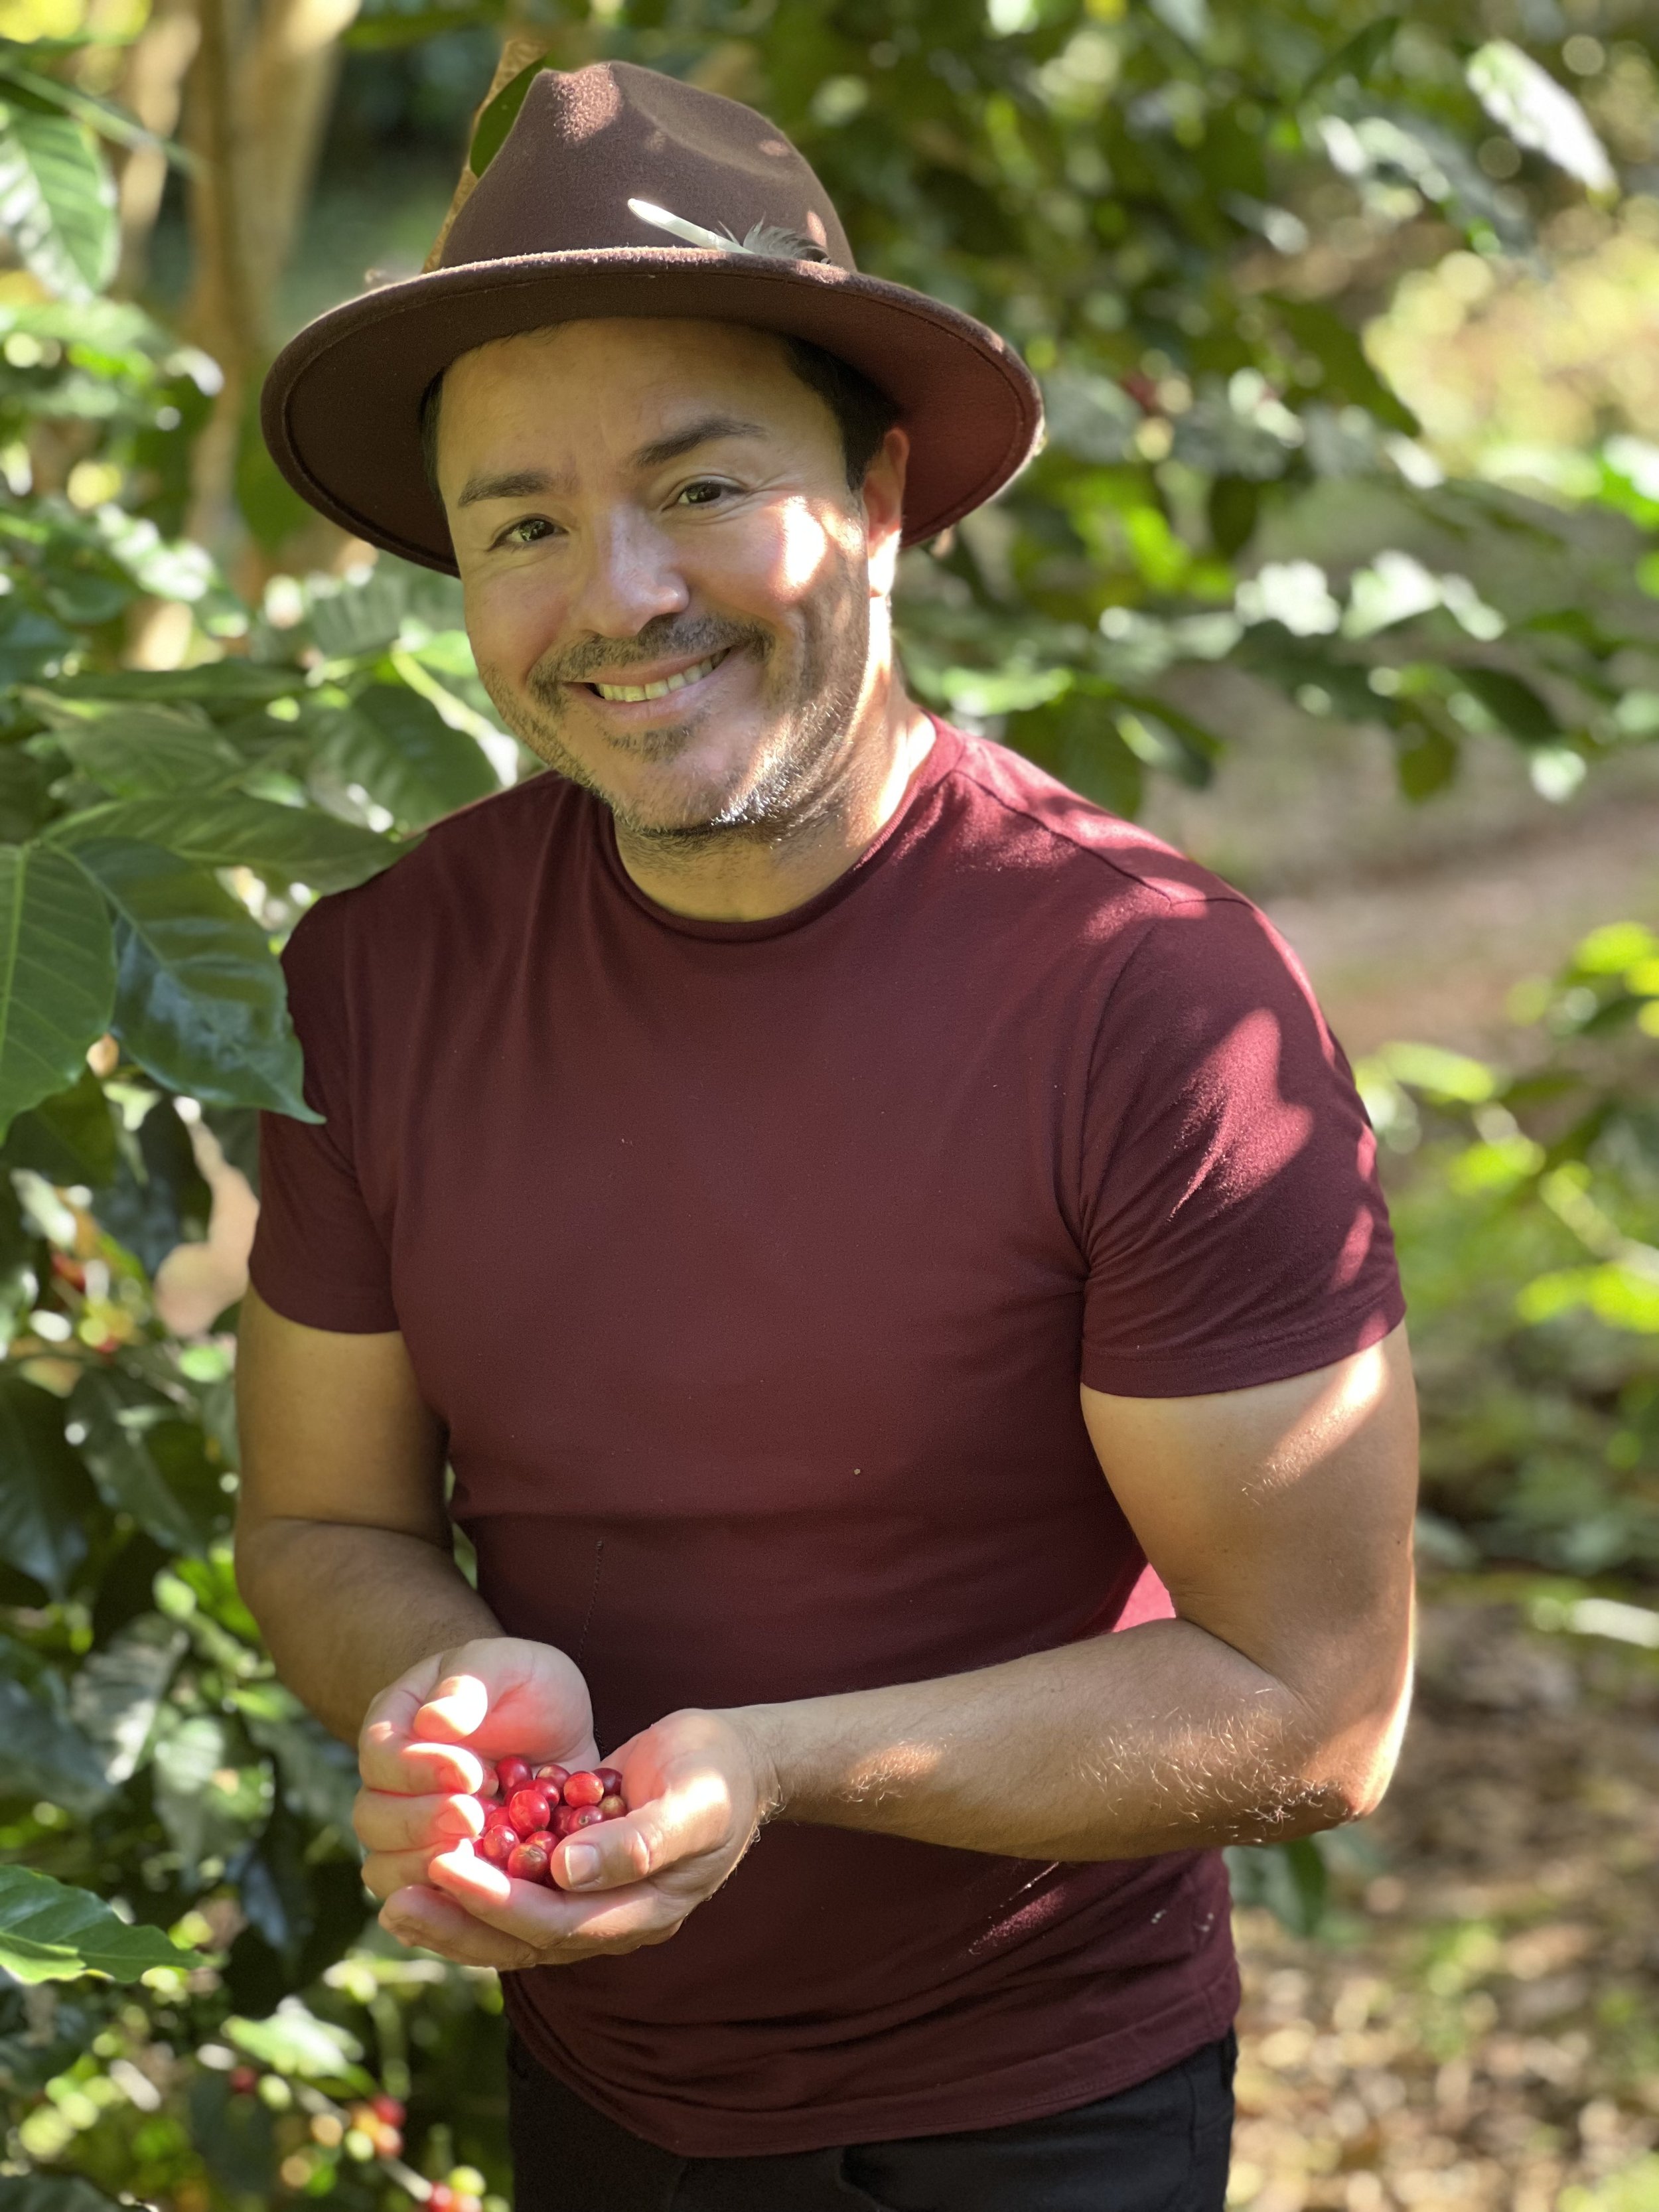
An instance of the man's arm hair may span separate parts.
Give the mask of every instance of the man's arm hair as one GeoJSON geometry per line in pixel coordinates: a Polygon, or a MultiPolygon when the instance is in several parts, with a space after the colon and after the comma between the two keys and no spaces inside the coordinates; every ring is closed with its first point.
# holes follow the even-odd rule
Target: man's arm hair
{"type": "Polygon", "coordinates": [[[1409,1696],[1417,1431],[1410,1363],[1402,1329],[1378,1346],[1315,1373],[1249,1389],[1182,1399],[1127,1399],[1084,1389],[1083,1413],[1105,1475],[1176,1607],[1177,1618],[1035,1654],[969,1675],[733,1712],[781,1817],[1038,1860],[1100,1860],[1304,1835],[1366,1814],[1381,1800],[1397,1754],[1409,1696]]]}
{"type": "Polygon", "coordinates": [[[456,1566],[443,1492],[445,1435],[420,1396],[400,1334],[353,1334],[313,1329],[280,1316],[250,1288],[243,1302],[237,1369],[241,1471],[235,1541],[237,1581],[285,1682],[333,1733],[354,1742],[372,1698],[419,1658],[501,1631],[493,1615],[456,1566]]]}

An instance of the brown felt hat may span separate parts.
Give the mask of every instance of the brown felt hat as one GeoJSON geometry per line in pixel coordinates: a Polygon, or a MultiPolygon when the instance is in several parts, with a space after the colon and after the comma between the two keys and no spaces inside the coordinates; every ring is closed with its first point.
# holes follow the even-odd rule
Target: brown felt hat
{"type": "Polygon", "coordinates": [[[263,390],[263,430],[278,466],[303,499],[355,534],[412,561],[453,574],[455,563],[445,517],[424,477],[419,406],[430,382],[462,354],[493,340],[569,319],[623,316],[732,321],[807,340],[853,366],[895,402],[912,442],[905,509],[906,542],[923,541],[986,501],[1012,477],[1036,447],[1042,412],[1036,382],[1013,349],[978,320],[917,290],[858,273],[837,215],[810,165],[768,120],[750,107],[635,64],[602,62],[568,74],[546,69],[533,76],[511,131],[453,216],[425,273],[372,290],[312,321],[278,356],[263,390]]]}

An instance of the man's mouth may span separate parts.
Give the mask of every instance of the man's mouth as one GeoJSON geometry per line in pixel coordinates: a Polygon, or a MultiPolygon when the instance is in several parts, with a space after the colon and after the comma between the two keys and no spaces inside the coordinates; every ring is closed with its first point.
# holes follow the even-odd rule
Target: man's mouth
{"type": "Polygon", "coordinates": [[[714,672],[732,648],[726,647],[687,669],[657,681],[636,685],[592,682],[588,687],[606,702],[638,702],[659,698],[691,685],[714,672]]]}

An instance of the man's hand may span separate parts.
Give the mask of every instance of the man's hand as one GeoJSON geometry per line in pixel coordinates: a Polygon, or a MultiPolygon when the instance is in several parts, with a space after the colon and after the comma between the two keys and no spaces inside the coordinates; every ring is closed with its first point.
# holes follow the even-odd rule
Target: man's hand
{"type": "Polygon", "coordinates": [[[718,1713],[688,1711],[669,1716],[623,1746],[608,1759],[623,1772],[630,1814],[586,1828],[560,1844],[552,1859],[554,1890],[514,1880],[475,1853],[468,1836],[430,1859],[429,1872],[388,1896],[381,1922],[400,1942],[435,1950],[460,1963],[514,1970],[626,1953],[669,1940],[692,1911],[718,1888],[741,1858],[774,1803],[774,1781],[748,1732],[718,1713]]]}
{"type": "Polygon", "coordinates": [[[371,1893],[385,1899],[426,1881],[434,1856],[481,1832],[483,1815],[474,1795],[483,1781],[483,1761],[517,1753],[536,1762],[557,1761],[572,1767],[592,1765],[597,1759],[587,1686],[572,1662],[555,1648],[526,1640],[498,1637],[472,1640],[421,1661],[376,1698],[362,1726],[358,1749],[363,1787],[356,1799],[353,1825],[368,1853],[362,1876],[371,1893]]]}

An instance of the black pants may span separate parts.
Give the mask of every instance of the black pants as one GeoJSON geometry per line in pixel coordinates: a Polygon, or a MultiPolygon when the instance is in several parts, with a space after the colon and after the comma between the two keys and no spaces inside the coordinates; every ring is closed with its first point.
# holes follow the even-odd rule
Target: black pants
{"type": "Polygon", "coordinates": [[[649,2144],[599,2113],[533,2062],[515,2037],[509,2044],[510,2128],[517,2212],[1223,2212],[1229,2162],[1237,2040],[1231,2034],[1143,2084],[1056,2116],[979,2130],[794,2154],[712,2159],[680,2157],[649,2144]]]}

